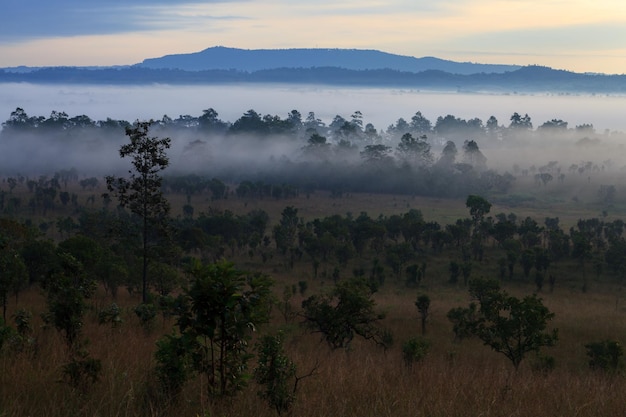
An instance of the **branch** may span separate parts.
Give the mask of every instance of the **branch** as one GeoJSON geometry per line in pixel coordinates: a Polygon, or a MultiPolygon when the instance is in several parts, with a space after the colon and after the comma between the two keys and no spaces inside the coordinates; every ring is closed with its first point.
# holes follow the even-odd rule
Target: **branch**
{"type": "Polygon", "coordinates": [[[316,363],[309,373],[306,374],[301,376],[295,376],[295,380],[292,393],[295,395],[299,381],[308,377],[315,375],[315,371],[318,369],[319,365],[319,360],[320,359],[316,360],[316,363]]]}

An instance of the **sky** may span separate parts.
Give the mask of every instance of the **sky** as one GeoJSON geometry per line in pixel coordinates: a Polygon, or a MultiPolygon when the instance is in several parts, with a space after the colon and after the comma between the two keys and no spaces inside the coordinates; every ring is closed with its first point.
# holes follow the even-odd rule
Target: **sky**
{"type": "Polygon", "coordinates": [[[26,66],[102,66],[135,64],[145,59],[171,54],[196,52],[214,46],[248,49],[324,48],[374,49],[395,54],[418,57],[430,56],[457,61],[500,64],[541,65],[578,72],[626,74],[626,2],[622,0],[363,0],[356,1],[318,0],[213,0],[207,1],[85,0],[1,0],[0,5],[0,67],[26,66]]]}

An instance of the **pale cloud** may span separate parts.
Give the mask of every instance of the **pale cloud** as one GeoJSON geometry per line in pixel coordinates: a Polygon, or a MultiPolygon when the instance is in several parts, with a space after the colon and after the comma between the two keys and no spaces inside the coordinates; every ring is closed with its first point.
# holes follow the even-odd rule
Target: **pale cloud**
{"type": "MultiPolygon", "coordinates": [[[[93,1],[63,0],[59,2],[42,3],[44,10],[29,17],[0,18],[0,66],[19,65],[107,65],[139,62],[145,58],[175,53],[193,52],[217,45],[254,49],[313,47],[378,49],[403,55],[420,56],[436,56],[447,59],[477,61],[492,63],[539,64],[580,71],[623,72],[626,46],[626,5],[622,0],[465,0],[327,1],[276,0],[224,1],[93,1]],[[61,16],[57,22],[48,21],[54,16],[61,16]],[[31,27],[37,22],[42,22],[39,27],[31,27]]],[[[14,0],[8,0],[10,7],[27,8],[14,0]]]]}

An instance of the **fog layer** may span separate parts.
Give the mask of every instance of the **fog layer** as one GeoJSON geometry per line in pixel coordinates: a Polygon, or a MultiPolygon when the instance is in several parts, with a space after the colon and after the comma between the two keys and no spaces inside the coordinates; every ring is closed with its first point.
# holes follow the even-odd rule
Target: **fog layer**
{"type": "Polygon", "coordinates": [[[581,97],[526,96],[522,97],[425,93],[373,90],[309,90],[283,86],[252,92],[237,88],[210,89],[222,96],[199,100],[202,91],[176,87],[158,87],[147,89],[110,90],[108,106],[90,90],[59,93],[54,97],[65,97],[71,108],[99,109],[96,116],[84,112],[70,113],[61,107],[49,112],[49,116],[33,113],[20,106],[10,111],[0,133],[0,159],[2,175],[39,176],[74,168],[83,176],[123,175],[131,166],[119,156],[119,147],[128,140],[124,131],[137,119],[154,119],[150,134],[173,139],[167,175],[197,174],[235,184],[245,181],[263,181],[309,189],[326,189],[336,191],[394,192],[417,195],[462,196],[475,192],[503,195],[527,186],[562,193],[562,198],[579,198],[584,183],[585,195],[601,194],[612,186],[612,196],[620,195],[626,157],[623,146],[625,136],[619,131],[596,128],[594,116],[608,120],[599,104],[615,103],[623,98],[586,97],[593,106],[585,108],[587,118],[582,121],[581,97]],[[204,107],[195,101],[217,101],[233,112],[234,106],[246,109],[231,118],[224,117],[217,107],[204,107]],[[113,102],[124,99],[145,103],[136,109],[120,108],[113,102]],[[178,116],[148,114],[152,107],[173,108],[178,116]],[[523,103],[529,111],[505,113],[507,106],[523,103]],[[169,101],[156,97],[169,91],[175,99],[169,101]],[[272,102],[276,95],[294,102],[272,102]],[[560,116],[568,111],[577,117],[569,120],[560,116]],[[278,107],[290,109],[286,111],[264,112],[278,107]],[[200,106],[188,112],[190,102],[200,106]],[[253,92],[255,99],[242,101],[253,92]],[[430,117],[440,106],[442,112],[430,117]],[[122,112],[133,117],[118,117],[122,112]]]}

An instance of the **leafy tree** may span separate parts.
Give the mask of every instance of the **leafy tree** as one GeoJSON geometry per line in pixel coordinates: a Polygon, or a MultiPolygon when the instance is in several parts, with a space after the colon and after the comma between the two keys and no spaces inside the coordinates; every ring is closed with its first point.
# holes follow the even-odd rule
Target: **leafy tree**
{"type": "Polygon", "coordinates": [[[535,264],[536,258],[536,252],[532,249],[526,249],[521,253],[520,260],[520,264],[522,265],[524,276],[527,280],[528,279],[531,269],[535,264]]]}
{"type": "Polygon", "coordinates": [[[509,129],[517,129],[528,130],[532,129],[532,125],[531,118],[526,114],[523,116],[516,112],[514,112],[510,119],[509,129]]]}
{"type": "MultiPolygon", "coordinates": [[[[268,321],[271,304],[271,289],[272,281],[265,275],[258,273],[253,274],[235,269],[232,263],[225,261],[204,265],[197,262],[191,268],[192,284],[177,300],[178,310],[177,325],[181,336],[168,336],[163,349],[175,349],[179,356],[186,355],[189,359],[191,368],[207,378],[207,388],[210,396],[219,396],[233,394],[244,387],[248,378],[246,371],[247,364],[251,357],[248,346],[252,331],[268,321]]],[[[173,366],[169,355],[156,357],[162,367],[173,366]]],[[[180,384],[185,372],[182,363],[175,364],[179,376],[174,383],[180,384]]]]}
{"type": "Polygon", "coordinates": [[[84,311],[86,307],[84,299],[92,296],[95,290],[95,282],[85,274],[81,263],[75,257],[63,252],[58,253],[59,261],[59,268],[52,272],[45,284],[47,295],[48,307],[51,313],[54,326],[64,335],[67,344],[71,349],[80,334],[82,328],[84,311]]]}
{"type": "Polygon", "coordinates": [[[229,127],[229,132],[238,134],[245,133],[251,133],[259,135],[267,135],[270,130],[267,122],[273,122],[270,120],[264,120],[257,112],[251,109],[246,112],[229,127]]]}
{"type": "Polygon", "coordinates": [[[623,359],[624,351],[622,346],[619,342],[611,340],[603,340],[605,341],[589,343],[585,345],[589,359],[589,365],[591,369],[608,371],[613,372],[617,372],[623,368],[623,359]]]}
{"type": "Polygon", "coordinates": [[[592,247],[591,240],[588,234],[583,232],[574,230],[570,230],[570,234],[572,245],[571,256],[578,261],[582,275],[583,281],[583,292],[587,292],[588,286],[585,266],[592,255],[592,247]]]}
{"type": "Polygon", "coordinates": [[[457,152],[456,144],[452,141],[447,141],[445,145],[437,162],[437,166],[444,168],[449,168],[455,164],[457,152]]]}
{"type": "Polygon", "coordinates": [[[277,248],[284,254],[293,246],[297,231],[297,227],[299,222],[298,213],[298,209],[291,206],[289,206],[282,210],[280,223],[274,227],[274,236],[277,248]]]}
{"type": "Polygon", "coordinates": [[[13,291],[17,294],[20,288],[23,288],[28,281],[28,271],[23,259],[15,249],[0,244],[0,302],[2,306],[2,318],[6,323],[6,314],[8,299],[8,295],[13,291]]]}
{"type": "Polygon", "coordinates": [[[481,279],[475,279],[470,282],[470,296],[479,303],[472,302],[468,308],[458,308],[449,311],[448,317],[455,325],[455,333],[476,336],[495,351],[504,354],[512,363],[516,370],[528,352],[538,352],[541,347],[554,345],[558,339],[557,330],[546,331],[547,324],[554,316],[536,295],[527,296],[520,300],[501,290],[497,281],[481,279]]]}
{"type": "Polygon", "coordinates": [[[412,368],[414,363],[421,361],[427,354],[429,350],[430,346],[430,342],[423,338],[419,337],[415,337],[408,340],[403,344],[402,349],[402,354],[405,365],[410,369],[412,368]]]}
{"type": "Polygon", "coordinates": [[[134,171],[129,171],[130,178],[118,178],[111,176],[106,177],[108,191],[116,195],[122,207],[128,207],[135,214],[141,217],[142,222],[142,302],[147,303],[149,244],[154,232],[162,228],[167,218],[170,207],[161,190],[162,177],[158,174],[170,164],[165,150],[170,148],[170,138],[161,139],[149,136],[149,130],[154,121],[142,122],[137,121],[133,127],[125,130],[131,142],[122,146],[119,151],[122,158],[129,156],[132,160],[134,171]]]}
{"type": "Polygon", "coordinates": [[[426,332],[426,322],[428,318],[429,314],[430,302],[430,298],[426,294],[422,294],[418,296],[418,297],[415,303],[416,306],[420,315],[421,321],[421,328],[423,336],[426,332]]]}
{"type": "Polygon", "coordinates": [[[461,266],[458,262],[454,261],[451,261],[449,265],[449,269],[450,275],[449,282],[452,284],[457,284],[458,282],[458,278],[461,272],[461,266]]]}
{"type": "Polygon", "coordinates": [[[411,119],[410,126],[411,130],[416,134],[421,135],[428,134],[432,129],[432,123],[419,111],[417,111],[414,116],[413,115],[411,119]]]}
{"type": "Polygon", "coordinates": [[[386,163],[391,161],[391,157],[389,155],[393,149],[387,145],[379,144],[374,145],[367,145],[361,153],[360,151],[361,158],[365,160],[365,162],[370,163],[381,164],[386,163]]]}
{"type": "Polygon", "coordinates": [[[265,335],[257,345],[258,357],[258,364],[254,371],[254,376],[257,383],[264,388],[258,392],[259,397],[267,401],[270,406],[275,409],[278,415],[290,410],[295,400],[295,396],[299,379],[296,376],[296,366],[293,362],[284,352],[282,333],[275,336],[271,335],[265,335]]]}
{"type": "Polygon", "coordinates": [[[430,150],[430,146],[427,141],[427,137],[423,135],[417,138],[413,137],[410,133],[405,133],[401,138],[397,148],[397,153],[400,159],[412,165],[427,167],[431,165],[433,161],[433,157],[430,150]]]}
{"type": "Polygon", "coordinates": [[[474,140],[464,141],[463,151],[464,149],[464,158],[466,163],[470,165],[474,168],[481,171],[486,169],[486,165],[487,159],[482,153],[479,148],[477,143],[474,140]]]}
{"type": "Polygon", "coordinates": [[[466,200],[466,207],[470,209],[470,213],[476,226],[480,221],[482,221],[485,215],[489,213],[491,208],[492,204],[488,202],[485,198],[477,195],[469,195],[466,200]]]}
{"type": "Polygon", "coordinates": [[[156,369],[156,375],[161,387],[168,398],[176,399],[190,375],[192,369],[189,356],[190,348],[187,342],[187,339],[176,335],[166,335],[157,342],[157,348],[155,354],[155,358],[157,362],[156,369]]]}
{"type": "Polygon", "coordinates": [[[378,322],[384,318],[384,314],[375,312],[375,301],[371,298],[375,290],[370,281],[357,277],[339,282],[330,293],[311,296],[302,303],[305,325],[314,332],[321,333],[324,339],[332,349],[343,348],[348,348],[355,334],[380,345],[385,346],[384,333],[378,326],[378,322]]]}

